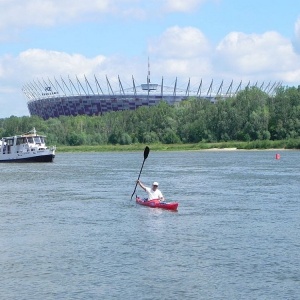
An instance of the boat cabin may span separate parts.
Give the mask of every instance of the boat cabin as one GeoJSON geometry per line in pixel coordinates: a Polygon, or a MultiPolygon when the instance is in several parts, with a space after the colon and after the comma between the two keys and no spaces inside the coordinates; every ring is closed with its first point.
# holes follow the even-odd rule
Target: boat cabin
{"type": "Polygon", "coordinates": [[[0,141],[0,162],[13,161],[35,161],[40,162],[53,161],[55,154],[55,145],[49,149],[46,145],[45,136],[37,135],[36,130],[34,129],[26,134],[15,136],[7,137],[3,137],[0,141]]]}
{"type": "Polygon", "coordinates": [[[44,150],[47,148],[45,144],[45,137],[36,135],[37,136],[28,135],[26,136],[22,136],[6,137],[2,138],[1,143],[1,153],[4,154],[8,154],[33,151],[44,150]]]}

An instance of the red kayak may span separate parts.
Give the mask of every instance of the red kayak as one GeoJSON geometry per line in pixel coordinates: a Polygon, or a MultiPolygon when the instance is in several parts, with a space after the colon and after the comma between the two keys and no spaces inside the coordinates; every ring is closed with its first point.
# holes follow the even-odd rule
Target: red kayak
{"type": "Polygon", "coordinates": [[[161,202],[161,201],[157,199],[150,200],[144,199],[139,198],[141,197],[136,197],[136,203],[137,203],[141,205],[150,207],[155,208],[160,208],[169,210],[173,210],[176,211],[178,207],[178,202],[161,202]]]}

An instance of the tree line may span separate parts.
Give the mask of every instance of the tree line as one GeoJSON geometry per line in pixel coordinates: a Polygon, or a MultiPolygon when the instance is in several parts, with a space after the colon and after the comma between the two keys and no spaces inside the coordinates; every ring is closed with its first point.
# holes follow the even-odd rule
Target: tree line
{"type": "Polygon", "coordinates": [[[124,111],[110,112],[100,116],[88,116],[84,115],[72,116],[62,116],[45,120],[36,116],[12,117],[0,119],[0,136],[10,136],[27,132],[35,127],[38,133],[46,135],[48,144],[65,145],[94,145],[117,144],[125,145],[135,143],[162,143],[166,144],[235,141],[278,140],[300,138],[300,87],[279,87],[274,96],[270,96],[256,87],[248,87],[241,91],[234,97],[223,99],[216,99],[215,104],[204,98],[190,98],[175,105],[169,105],[163,101],[158,105],[150,107],[141,107],[134,111],[124,111]]]}

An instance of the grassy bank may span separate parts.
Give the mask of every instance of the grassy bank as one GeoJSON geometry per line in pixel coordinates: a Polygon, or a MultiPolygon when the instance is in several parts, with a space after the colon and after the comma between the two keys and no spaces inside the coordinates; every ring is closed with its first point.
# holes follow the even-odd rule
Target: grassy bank
{"type": "MultiPolygon", "coordinates": [[[[152,144],[148,145],[152,151],[183,151],[194,150],[225,149],[243,149],[247,150],[256,149],[300,149],[300,139],[289,139],[291,140],[273,141],[263,141],[241,142],[237,142],[233,141],[229,142],[211,143],[182,144],[152,144]]],[[[75,146],[57,146],[57,152],[102,152],[125,151],[141,151],[145,148],[146,144],[132,144],[130,145],[99,145],[91,146],[87,145],[75,146]]]]}

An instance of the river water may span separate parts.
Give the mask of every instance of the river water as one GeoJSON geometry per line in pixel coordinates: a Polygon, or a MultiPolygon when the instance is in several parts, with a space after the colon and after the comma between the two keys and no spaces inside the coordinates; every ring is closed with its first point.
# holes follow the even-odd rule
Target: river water
{"type": "MultiPolygon", "coordinates": [[[[1,180],[0,225],[0,299],[34,300],[65,299],[255,299],[300,299],[300,207],[299,203],[300,181],[300,151],[226,151],[150,152],[141,175],[141,180],[148,185],[157,180],[166,199],[179,201],[178,213],[136,205],[131,198],[143,160],[143,152],[125,153],[57,153],[54,163],[26,164],[0,164],[1,180]],[[275,159],[276,152],[281,155],[280,159],[275,159]]],[[[146,196],[141,189],[137,188],[138,195],[146,196]]]]}

